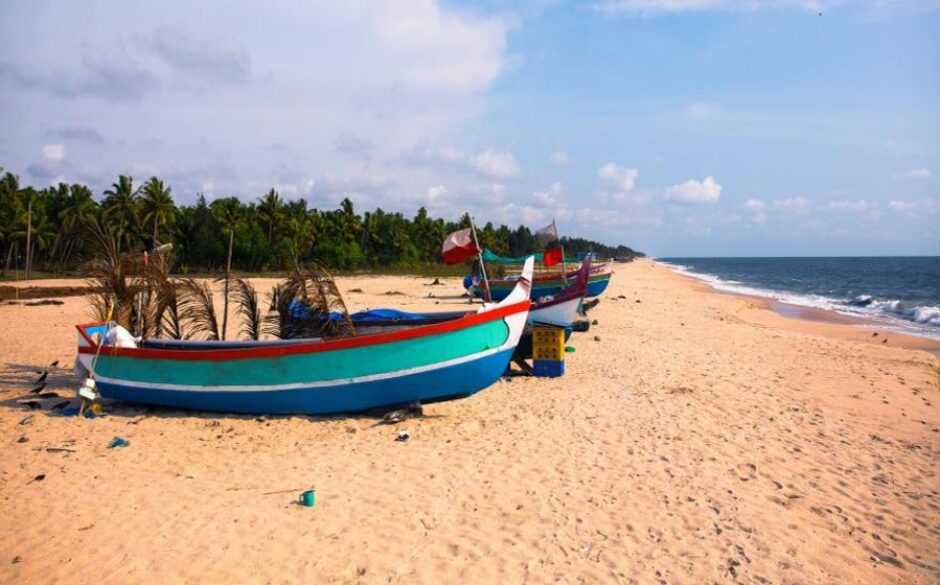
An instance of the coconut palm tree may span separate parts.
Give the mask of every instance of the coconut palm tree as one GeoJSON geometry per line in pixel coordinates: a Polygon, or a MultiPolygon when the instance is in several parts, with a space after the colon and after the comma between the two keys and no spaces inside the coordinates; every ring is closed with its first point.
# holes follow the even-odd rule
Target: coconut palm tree
{"type": "Polygon", "coordinates": [[[211,206],[216,222],[223,232],[227,232],[229,237],[225,277],[224,282],[224,297],[223,318],[221,336],[222,341],[226,339],[228,315],[229,282],[230,278],[232,253],[233,249],[234,233],[244,225],[241,201],[234,197],[215,200],[211,206]]]}
{"type": "Polygon", "coordinates": [[[276,190],[272,188],[265,196],[259,199],[258,212],[267,225],[268,242],[269,246],[273,246],[274,239],[277,231],[280,227],[284,217],[284,203],[276,190]]]}
{"type": "Polygon", "coordinates": [[[138,190],[134,189],[132,176],[120,175],[118,181],[112,184],[112,187],[104,192],[106,197],[102,204],[102,217],[106,224],[117,236],[119,246],[123,238],[128,251],[139,227],[138,190]]]}
{"type": "Polygon", "coordinates": [[[152,235],[154,242],[158,239],[159,227],[172,225],[177,215],[177,210],[172,197],[172,189],[164,185],[163,181],[155,177],[151,177],[141,188],[140,210],[141,214],[141,220],[146,224],[153,224],[152,235]]]}

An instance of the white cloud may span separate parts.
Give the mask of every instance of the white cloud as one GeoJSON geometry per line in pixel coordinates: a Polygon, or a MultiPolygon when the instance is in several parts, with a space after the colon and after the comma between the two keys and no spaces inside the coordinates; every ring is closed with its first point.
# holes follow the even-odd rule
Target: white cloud
{"type": "Polygon", "coordinates": [[[55,164],[61,162],[65,156],[65,145],[58,143],[54,144],[48,144],[43,146],[42,149],[43,156],[46,161],[51,164],[55,164]]]}
{"type": "Polygon", "coordinates": [[[868,211],[871,207],[867,201],[863,200],[856,200],[854,201],[848,200],[831,201],[827,206],[830,209],[836,211],[846,211],[858,213],[862,213],[868,211]]]}
{"type": "Polygon", "coordinates": [[[559,151],[555,151],[550,156],[550,162],[554,165],[559,166],[563,166],[567,165],[570,161],[569,155],[567,153],[559,151]]]}
{"type": "Polygon", "coordinates": [[[916,168],[907,171],[903,175],[904,178],[913,179],[927,179],[931,177],[932,173],[930,169],[926,168],[916,168]]]}
{"type": "Polygon", "coordinates": [[[767,214],[764,211],[760,211],[754,215],[753,220],[757,224],[764,224],[768,218],[767,214]]]}
{"type": "Polygon", "coordinates": [[[597,172],[598,177],[614,185],[618,188],[624,191],[630,191],[634,189],[639,173],[638,169],[625,167],[612,162],[608,162],[599,168],[597,172]]]}
{"type": "Polygon", "coordinates": [[[745,205],[747,209],[754,211],[760,211],[765,208],[766,204],[763,200],[750,198],[746,201],[745,205]]]}
{"type": "Polygon", "coordinates": [[[809,211],[810,202],[807,198],[800,196],[796,197],[774,201],[774,208],[797,213],[805,213],[809,211]]]}
{"type": "Polygon", "coordinates": [[[532,197],[539,205],[547,207],[561,207],[565,206],[565,202],[563,196],[565,192],[564,184],[557,182],[551,185],[544,191],[537,192],[533,193],[532,197]]]}
{"type": "Polygon", "coordinates": [[[600,12],[608,14],[663,14],[696,11],[735,11],[758,10],[764,8],[793,8],[813,11],[822,10],[826,7],[839,4],[842,0],[601,0],[593,5],[594,9],[600,12]]]}
{"type": "Polygon", "coordinates": [[[701,121],[710,118],[719,112],[719,107],[714,104],[699,102],[695,102],[686,107],[684,114],[686,118],[692,121],[701,121]]]}
{"type": "Polygon", "coordinates": [[[440,148],[439,148],[436,154],[439,160],[450,163],[462,163],[466,157],[460,150],[452,146],[445,146],[440,148]]]}
{"type": "Polygon", "coordinates": [[[535,224],[546,220],[548,216],[545,210],[540,208],[529,206],[524,206],[521,211],[521,218],[523,223],[528,224],[535,224]]]}
{"type": "Polygon", "coordinates": [[[895,212],[909,214],[916,208],[916,203],[903,200],[892,200],[888,203],[888,207],[895,212]]]}
{"type": "Polygon", "coordinates": [[[514,154],[511,151],[499,152],[488,150],[472,156],[469,160],[471,166],[480,173],[488,177],[495,179],[506,179],[518,176],[521,172],[518,163],[514,154]]]}
{"type": "Polygon", "coordinates": [[[710,203],[718,201],[723,188],[712,176],[707,176],[703,181],[691,180],[670,187],[665,190],[664,195],[666,199],[687,202],[703,202],[710,203]]]}
{"type": "Polygon", "coordinates": [[[447,188],[443,184],[435,186],[430,186],[427,190],[427,199],[430,204],[435,204],[445,197],[448,192],[447,188]]]}

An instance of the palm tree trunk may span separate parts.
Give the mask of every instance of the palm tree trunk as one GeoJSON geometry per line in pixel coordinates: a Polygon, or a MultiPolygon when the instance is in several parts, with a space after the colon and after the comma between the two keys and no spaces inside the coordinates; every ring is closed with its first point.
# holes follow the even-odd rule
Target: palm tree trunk
{"type": "Polygon", "coordinates": [[[230,234],[228,250],[227,261],[224,285],[224,304],[222,330],[222,340],[226,340],[226,335],[228,315],[228,306],[229,280],[230,274],[233,243],[233,238],[234,230],[230,230],[230,234]]]}
{"type": "Polygon", "coordinates": [[[14,249],[14,241],[10,241],[8,248],[8,252],[6,260],[3,271],[0,275],[1,276],[5,275],[7,271],[8,272],[14,249]]]}
{"type": "Polygon", "coordinates": [[[27,234],[26,247],[26,257],[25,276],[25,280],[29,280],[31,264],[31,215],[32,199],[30,196],[28,204],[27,234]]]}
{"type": "Polygon", "coordinates": [[[153,238],[152,236],[153,242],[152,244],[155,248],[156,246],[158,231],[158,214],[155,210],[154,215],[153,238]]]}

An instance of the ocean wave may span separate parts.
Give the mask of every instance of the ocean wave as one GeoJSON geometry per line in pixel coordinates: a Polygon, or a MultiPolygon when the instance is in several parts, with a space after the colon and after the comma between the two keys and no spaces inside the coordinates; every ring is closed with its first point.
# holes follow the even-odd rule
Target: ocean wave
{"type": "Polygon", "coordinates": [[[847,315],[871,319],[889,329],[940,339],[940,307],[911,305],[896,299],[877,299],[874,295],[859,294],[849,299],[836,299],[824,296],[768,289],[744,285],[732,280],[724,280],[714,275],[695,272],[688,266],[663,262],[659,263],[678,272],[705,282],[717,290],[739,294],[769,298],[788,304],[832,311],[847,315]]]}

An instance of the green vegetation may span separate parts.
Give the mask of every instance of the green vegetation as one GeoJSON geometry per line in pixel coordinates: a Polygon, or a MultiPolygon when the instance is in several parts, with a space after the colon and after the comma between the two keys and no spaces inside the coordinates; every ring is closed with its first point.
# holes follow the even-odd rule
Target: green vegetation
{"type": "MultiPolygon", "coordinates": [[[[439,264],[441,243],[447,234],[470,224],[467,215],[455,223],[429,217],[424,207],[412,218],[379,209],[359,215],[349,199],[344,199],[336,210],[309,209],[305,200],[286,201],[273,189],[253,202],[245,203],[235,197],[219,198],[210,203],[200,194],[193,205],[176,206],[171,188],[154,176],[141,186],[122,174],[97,202],[87,185],[62,183],[41,190],[20,185],[17,177],[7,172],[0,180],[0,276],[8,275],[15,263],[21,270],[26,264],[27,221],[31,215],[31,273],[49,275],[69,273],[94,251],[95,239],[88,237],[89,225],[100,225],[113,234],[121,252],[139,248],[145,238],[174,243],[175,270],[185,273],[213,273],[224,269],[230,253],[232,269],[253,273],[280,270],[298,261],[314,260],[337,272],[369,270],[450,274],[454,271],[439,264]]],[[[487,225],[477,227],[482,244],[500,255],[517,256],[542,249],[529,228],[487,225]]],[[[642,255],[625,246],[610,247],[581,238],[561,240],[569,254],[590,249],[605,257],[632,257],[642,255]]]]}

